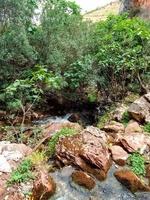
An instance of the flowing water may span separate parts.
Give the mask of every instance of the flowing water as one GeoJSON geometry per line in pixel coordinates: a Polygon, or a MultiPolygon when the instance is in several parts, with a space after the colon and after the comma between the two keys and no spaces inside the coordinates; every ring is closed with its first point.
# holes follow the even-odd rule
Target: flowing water
{"type": "MultiPolygon", "coordinates": [[[[141,193],[133,194],[125,187],[119,182],[116,179],[113,174],[118,169],[113,165],[109,171],[108,176],[106,180],[101,182],[95,179],[96,184],[95,188],[90,191],[80,186],[79,186],[72,181],[71,175],[75,168],[71,166],[67,166],[61,169],[58,169],[54,172],[49,174],[54,178],[54,180],[56,183],[57,187],[56,192],[50,199],[51,200],[150,200],[150,196],[149,193],[141,193]]],[[[72,114],[67,114],[63,116],[48,116],[40,120],[33,122],[39,125],[47,124],[47,123],[51,122],[55,123],[60,122],[64,122],[68,121],[68,120],[71,115],[72,114]]]]}

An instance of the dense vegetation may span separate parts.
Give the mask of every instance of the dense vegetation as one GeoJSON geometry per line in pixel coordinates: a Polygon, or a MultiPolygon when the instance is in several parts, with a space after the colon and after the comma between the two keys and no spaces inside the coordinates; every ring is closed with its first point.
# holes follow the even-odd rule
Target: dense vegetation
{"type": "Polygon", "coordinates": [[[75,101],[88,101],[92,103],[106,98],[110,100],[116,100],[121,97],[129,90],[136,91],[147,90],[148,81],[150,80],[150,27],[149,23],[137,18],[130,18],[126,15],[116,16],[111,16],[105,21],[94,24],[83,21],[79,6],[72,2],[64,0],[46,0],[42,1],[34,0],[22,0],[21,4],[19,0],[6,0],[0,2],[0,96],[0,109],[12,112],[22,112],[25,117],[30,109],[38,106],[47,100],[47,96],[52,95],[58,95],[75,101]],[[37,14],[38,6],[43,9],[41,13],[37,14]]]}

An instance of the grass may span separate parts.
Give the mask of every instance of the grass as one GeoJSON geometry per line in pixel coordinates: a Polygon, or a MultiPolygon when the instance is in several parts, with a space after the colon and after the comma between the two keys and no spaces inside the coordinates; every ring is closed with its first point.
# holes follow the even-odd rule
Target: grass
{"type": "Polygon", "coordinates": [[[55,150],[57,142],[58,142],[59,138],[69,136],[75,135],[77,133],[75,129],[69,128],[64,128],[62,129],[58,132],[53,135],[49,142],[49,152],[50,156],[53,156],[55,154],[55,150]]]}
{"type": "Polygon", "coordinates": [[[134,173],[138,176],[144,176],[146,172],[145,167],[145,160],[144,158],[140,153],[136,152],[134,153],[133,154],[129,156],[128,161],[129,165],[134,173]]]}

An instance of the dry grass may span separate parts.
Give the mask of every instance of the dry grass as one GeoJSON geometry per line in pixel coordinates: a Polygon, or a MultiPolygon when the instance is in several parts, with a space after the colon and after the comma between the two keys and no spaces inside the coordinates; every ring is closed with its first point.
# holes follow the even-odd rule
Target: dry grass
{"type": "Polygon", "coordinates": [[[117,15],[119,12],[120,6],[120,2],[118,1],[114,1],[116,2],[113,2],[103,7],[95,9],[95,10],[88,12],[85,14],[84,13],[84,18],[85,20],[89,20],[93,22],[96,22],[102,20],[107,20],[105,19],[109,16],[108,15],[112,14],[117,15]]]}

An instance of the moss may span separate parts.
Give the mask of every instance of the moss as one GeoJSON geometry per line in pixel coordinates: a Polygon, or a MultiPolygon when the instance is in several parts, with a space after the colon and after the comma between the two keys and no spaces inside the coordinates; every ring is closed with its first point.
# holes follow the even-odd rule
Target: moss
{"type": "Polygon", "coordinates": [[[57,143],[59,139],[59,138],[63,137],[70,136],[77,134],[77,131],[75,129],[69,128],[64,128],[62,129],[58,132],[53,135],[49,142],[49,148],[48,153],[51,157],[52,156],[55,154],[55,148],[57,143]]]}
{"type": "Polygon", "coordinates": [[[98,124],[97,122],[97,127],[101,129],[104,128],[105,125],[110,121],[111,115],[109,112],[106,112],[103,116],[99,117],[98,124]]]}

